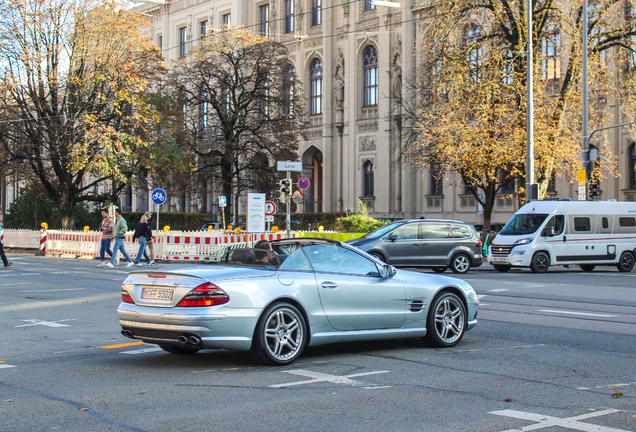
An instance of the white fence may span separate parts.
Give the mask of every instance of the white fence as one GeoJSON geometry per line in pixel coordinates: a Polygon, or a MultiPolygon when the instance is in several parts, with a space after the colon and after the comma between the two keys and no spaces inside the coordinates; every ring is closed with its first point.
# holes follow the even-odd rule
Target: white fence
{"type": "MultiPolygon", "coordinates": [[[[171,231],[157,233],[154,243],[155,258],[170,261],[217,261],[228,249],[244,247],[250,247],[256,242],[263,239],[274,240],[287,237],[283,233],[247,234],[227,234],[220,231],[171,231]]],[[[101,242],[101,232],[93,231],[46,230],[46,252],[50,253],[77,257],[92,258],[99,257],[101,242]]],[[[40,245],[40,232],[29,230],[12,230],[6,229],[4,233],[4,247],[28,248],[39,249],[40,245]]],[[[356,237],[362,234],[347,234],[320,232],[292,232],[290,237],[317,237],[330,238],[345,241],[356,237]]],[[[132,241],[133,231],[128,231],[125,237],[124,248],[134,260],[139,248],[138,243],[132,241]]]]}

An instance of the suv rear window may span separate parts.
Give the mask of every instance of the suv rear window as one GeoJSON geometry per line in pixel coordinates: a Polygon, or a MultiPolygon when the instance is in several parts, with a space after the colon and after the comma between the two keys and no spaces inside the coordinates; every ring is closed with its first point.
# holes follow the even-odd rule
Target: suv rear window
{"type": "Polygon", "coordinates": [[[469,227],[464,225],[451,225],[451,236],[454,238],[467,238],[472,236],[472,233],[469,227]]]}

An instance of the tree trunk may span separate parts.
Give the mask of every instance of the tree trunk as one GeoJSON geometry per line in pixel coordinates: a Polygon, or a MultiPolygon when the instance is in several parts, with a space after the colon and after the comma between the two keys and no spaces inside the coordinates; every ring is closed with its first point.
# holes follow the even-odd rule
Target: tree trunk
{"type": "Polygon", "coordinates": [[[75,230],[74,209],[74,204],[70,201],[68,192],[64,191],[61,198],[59,202],[59,208],[61,219],[61,225],[62,229],[75,230]]]}

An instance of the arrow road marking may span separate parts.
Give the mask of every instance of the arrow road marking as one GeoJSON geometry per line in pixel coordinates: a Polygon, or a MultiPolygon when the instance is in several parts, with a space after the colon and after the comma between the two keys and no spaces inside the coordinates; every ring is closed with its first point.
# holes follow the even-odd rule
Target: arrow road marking
{"type": "Polygon", "coordinates": [[[559,426],[569,429],[585,432],[628,432],[630,431],[578,422],[582,420],[619,412],[622,410],[610,409],[606,410],[600,411],[567,418],[561,418],[538,414],[512,410],[507,410],[495,411],[488,413],[491,414],[538,422],[538,423],[520,428],[507,430],[502,432],[518,432],[535,430],[549,428],[559,426]]]}
{"type": "Polygon", "coordinates": [[[350,378],[387,373],[391,371],[379,371],[341,376],[332,375],[318,372],[303,370],[284,371],[283,372],[306,377],[313,379],[281,384],[271,385],[269,387],[278,388],[323,382],[330,382],[336,384],[343,384],[355,386],[361,386],[362,384],[350,378]]]}

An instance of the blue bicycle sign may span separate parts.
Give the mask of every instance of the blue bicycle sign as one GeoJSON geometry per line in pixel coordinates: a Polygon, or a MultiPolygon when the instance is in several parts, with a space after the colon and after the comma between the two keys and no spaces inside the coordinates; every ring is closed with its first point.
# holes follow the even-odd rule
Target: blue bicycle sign
{"type": "Polygon", "coordinates": [[[163,204],[166,200],[167,199],[167,195],[165,191],[161,189],[156,189],[152,191],[152,195],[151,196],[152,200],[155,204],[159,205],[163,204]]]}

